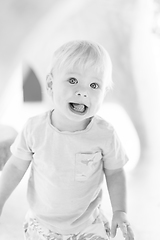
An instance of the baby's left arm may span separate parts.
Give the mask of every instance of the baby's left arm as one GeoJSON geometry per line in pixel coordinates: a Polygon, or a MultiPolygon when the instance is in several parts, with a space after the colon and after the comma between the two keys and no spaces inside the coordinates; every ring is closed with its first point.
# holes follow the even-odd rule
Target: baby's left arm
{"type": "Polygon", "coordinates": [[[123,168],[119,168],[121,169],[112,170],[104,169],[104,171],[106,179],[108,189],[112,207],[113,213],[112,223],[111,230],[111,237],[115,237],[118,226],[121,230],[125,239],[128,240],[133,240],[134,238],[132,230],[128,221],[126,211],[127,213],[126,204],[126,179],[125,174],[123,168]]]}

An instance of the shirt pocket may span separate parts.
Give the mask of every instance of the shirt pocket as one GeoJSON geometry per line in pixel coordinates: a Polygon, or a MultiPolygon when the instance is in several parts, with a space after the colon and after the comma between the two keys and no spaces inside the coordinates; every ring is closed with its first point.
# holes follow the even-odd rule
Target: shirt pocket
{"type": "Polygon", "coordinates": [[[90,154],[88,153],[77,153],[76,156],[75,173],[75,180],[80,181],[86,181],[90,177],[100,168],[102,156],[102,155],[100,151],[95,153],[90,154]]]}

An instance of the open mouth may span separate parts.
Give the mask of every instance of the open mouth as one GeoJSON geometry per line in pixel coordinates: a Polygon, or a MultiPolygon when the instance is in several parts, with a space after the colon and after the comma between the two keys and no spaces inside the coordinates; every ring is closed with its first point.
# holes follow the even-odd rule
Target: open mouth
{"type": "Polygon", "coordinates": [[[88,107],[86,105],[77,103],[69,103],[70,108],[72,112],[80,114],[85,114],[87,110],[88,107]]]}

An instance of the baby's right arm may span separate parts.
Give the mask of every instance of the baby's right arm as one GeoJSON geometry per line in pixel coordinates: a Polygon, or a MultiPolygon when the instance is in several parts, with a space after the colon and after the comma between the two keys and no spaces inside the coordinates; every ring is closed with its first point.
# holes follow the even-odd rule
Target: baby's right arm
{"type": "Polygon", "coordinates": [[[0,177],[0,216],[4,205],[6,201],[9,197],[13,191],[19,183],[23,177],[29,166],[31,162],[32,161],[25,161],[18,158],[12,155],[5,165],[0,177]]]}

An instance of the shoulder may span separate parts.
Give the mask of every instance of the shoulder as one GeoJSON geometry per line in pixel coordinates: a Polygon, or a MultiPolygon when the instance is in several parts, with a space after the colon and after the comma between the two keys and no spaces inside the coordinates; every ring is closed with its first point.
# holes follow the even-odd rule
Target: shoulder
{"type": "Polygon", "coordinates": [[[101,117],[97,115],[94,118],[94,119],[91,131],[92,136],[97,137],[95,138],[99,140],[97,141],[101,141],[106,143],[106,141],[109,142],[113,140],[115,134],[115,130],[111,123],[110,123],[101,117]]]}
{"type": "Polygon", "coordinates": [[[49,113],[50,113],[48,110],[47,112],[34,116],[30,117],[27,121],[24,127],[25,128],[29,130],[30,131],[34,130],[35,129],[43,128],[46,123],[47,123],[49,118],[49,113]]]}
{"type": "Polygon", "coordinates": [[[43,122],[47,120],[50,112],[48,111],[43,113],[42,113],[38,115],[33,116],[28,119],[28,123],[34,123],[37,122],[35,123],[42,122],[43,122]]]}
{"type": "Polygon", "coordinates": [[[107,132],[105,131],[110,132],[114,132],[114,128],[112,124],[108,122],[104,119],[101,117],[97,115],[96,114],[94,122],[95,124],[95,128],[96,126],[99,130],[103,131],[107,132]]]}
{"type": "Polygon", "coordinates": [[[97,143],[100,148],[104,152],[110,151],[111,147],[111,146],[115,141],[116,133],[115,135],[115,130],[111,123],[110,123],[101,117],[96,115],[97,116],[94,116],[92,128],[90,132],[90,139],[93,139],[94,142],[97,143]]]}

